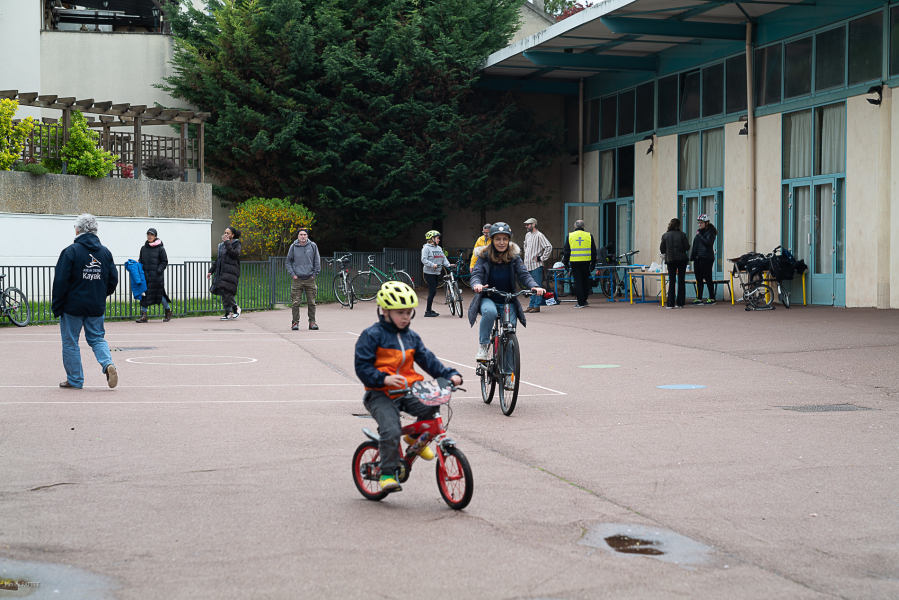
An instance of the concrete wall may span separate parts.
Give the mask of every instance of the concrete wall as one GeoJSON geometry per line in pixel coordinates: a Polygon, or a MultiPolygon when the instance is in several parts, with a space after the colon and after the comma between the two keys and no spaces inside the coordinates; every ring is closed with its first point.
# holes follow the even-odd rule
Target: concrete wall
{"type": "MultiPolygon", "coordinates": [[[[16,89],[22,91],[35,91],[39,89],[41,78],[40,47],[40,32],[42,20],[42,10],[41,3],[37,1],[26,2],[7,0],[1,0],[0,5],[0,40],[7,54],[5,60],[0,61],[0,89],[5,90],[16,89]]],[[[25,107],[19,109],[16,116],[21,119],[30,116],[40,118],[40,109],[25,107]]]]}
{"type": "Polygon", "coordinates": [[[539,32],[556,23],[555,19],[546,13],[543,9],[543,2],[539,1],[535,3],[525,1],[520,9],[522,24],[520,28],[509,42],[510,45],[539,32]]]}

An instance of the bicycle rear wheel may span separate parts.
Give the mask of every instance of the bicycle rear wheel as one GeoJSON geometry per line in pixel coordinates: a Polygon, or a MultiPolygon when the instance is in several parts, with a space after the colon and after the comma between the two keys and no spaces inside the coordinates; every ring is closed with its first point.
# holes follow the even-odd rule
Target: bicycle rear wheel
{"type": "Polygon", "coordinates": [[[454,290],[454,301],[456,306],[455,313],[459,318],[463,318],[463,306],[461,290],[457,282],[453,284],[454,290]]]}
{"type": "Polygon", "coordinates": [[[748,289],[744,295],[747,305],[746,310],[762,310],[772,308],[772,303],[774,295],[770,287],[765,284],[755,284],[748,289]]]}
{"type": "Polygon", "coordinates": [[[359,272],[352,280],[351,285],[353,292],[358,299],[364,301],[370,301],[375,297],[381,286],[381,281],[373,272],[359,272]]]}
{"type": "Polygon", "coordinates": [[[24,293],[17,288],[11,287],[3,291],[3,295],[2,304],[9,320],[19,327],[24,327],[30,322],[31,312],[30,306],[24,293]]]}
{"type": "Polygon", "coordinates": [[[609,299],[613,298],[615,292],[615,288],[613,276],[611,274],[608,276],[602,275],[600,279],[600,287],[604,295],[609,299]]]}
{"type": "Polygon", "coordinates": [[[406,272],[402,271],[397,271],[394,275],[394,280],[408,285],[414,289],[414,283],[411,277],[406,272]]]}
{"type": "Polygon", "coordinates": [[[436,469],[437,482],[441,495],[449,507],[456,510],[464,509],[470,503],[473,493],[473,478],[469,462],[463,453],[457,448],[449,445],[445,450],[439,450],[443,455],[443,466],[438,462],[436,469]]]}
{"type": "Polygon", "coordinates": [[[471,275],[471,271],[468,263],[467,262],[460,267],[457,279],[462,282],[462,284],[469,288],[471,287],[470,279],[471,275]]]}
{"type": "Polygon", "coordinates": [[[341,274],[339,274],[334,277],[332,284],[334,295],[338,302],[344,306],[349,306],[349,296],[348,285],[341,274]]]}
{"type": "Polygon", "coordinates": [[[504,415],[510,416],[514,410],[516,406],[520,382],[520,359],[519,344],[516,334],[508,333],[503,351],[503,376],[500,383],[500,406],[504,415]],[[505,390],[505,375],[512,375],[512,390],[505,390]],[[512,364],[512,373],[507,373],[505,369],[505,363],[510,360],[512,364]]]}
{"type": "Polygon", "coordinates": [[[370,441],[365,441],[357,447],[353,457],[353,479],[357,488],[366,499],[374,501],[378,501],[387,496],[387,493],[380,491],[379,477],[377,478],[370,474],[371,467],[378,466],[379,456],[378,442],[370,441]]]}

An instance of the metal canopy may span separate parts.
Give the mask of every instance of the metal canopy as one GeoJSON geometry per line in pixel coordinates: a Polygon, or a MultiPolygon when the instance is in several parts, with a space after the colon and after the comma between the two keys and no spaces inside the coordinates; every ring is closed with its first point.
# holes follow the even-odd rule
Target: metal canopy
{"type": "Polygon", "coordinates": [[[657,70],[659,52],[677,45],[699,45],[708,40],[745,40],[747,22],[767,13],[789,6],[815,6],[809,0],[713,0],[608,0],[586,9],[540,32],[490,55],[482,68],[482,82],[506,83],[514,88],[514,82],[570,83],[606,70],[657,70]]]}
{"type": "Polygon", "coordinates": [[[76,0],[68,4],[76,8],[62,8],[62,5],[53,6],[51,10],[54,26],[59,23],[65,23],[97,26],[101,25],[143,27],[152,30],[162,30],[165,26],[165,13],[169,5],[177,5],[178,0],[76,0]]]}

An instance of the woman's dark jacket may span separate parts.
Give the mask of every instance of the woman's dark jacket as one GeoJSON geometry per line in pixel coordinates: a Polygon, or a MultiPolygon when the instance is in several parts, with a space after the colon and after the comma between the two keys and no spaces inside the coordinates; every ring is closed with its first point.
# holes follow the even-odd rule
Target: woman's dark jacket
{"type": "Polygon", "coordinates": [[[235,239],[220,243],[215,264],[210,268],[209,273],[214,273],[214,282],[211,290],[213,294],[232,296],[236,295],[240,276],[240,256],[241,246],[239,240],[235,239]]]}
{"type": "Polygon", "coordinates": [[[690,243],[685,233],[681,231],[667,231],[662,237],[660,247],[660,252],[665,254],[665,262],[669,263],[681,261],[689,261],[688,251],[690,250],[690,243]]]}
{"type": "Polygon", "coordinates": [[[693,247],[690,258],[691,261],[695,261],[696,259],[715,260],[714,245],[717,235],[708,227],[698,230],[693,242],[693,247]]]}
{"type": "Polygon", "coordinates": [[[147,241],[140,250],[138,262],[142,265],[147,284],[147,290],[144,297],[144,305],[153,305],[161,303],[164,296],[167,301],[170,300],[164,289],[164,273],[168,263],[167,255],[161,240],[158,245],[152,246],[147,241]]]}
{"type": "MultiPolygon", "coordinates": [[[[510,247],[515,257],[511,263],[510,275],[511,281],[511,289],[515,291],[517,282],[520,281],[525,288],[530,289],[538,286],[538,284],[526,269],[520,257],[520,247],[516,244],[510,242],[510,247]]],[[[492,264],[487,257],[486,250],[492,246],[490,244],[475,249],[477,261],[472,271],[470,282],[472,286],[479,284],[487,286],[492,268],[492,264]]],[[[468,310],[468,315],[471,326],[473,326],[479,313],[480,304],[483,296],[483,292],[475,295],[468,310]]],[[[514,303],[519,321],[526,327],[526,320],[520,303],[516,297],[514,303]]]]}

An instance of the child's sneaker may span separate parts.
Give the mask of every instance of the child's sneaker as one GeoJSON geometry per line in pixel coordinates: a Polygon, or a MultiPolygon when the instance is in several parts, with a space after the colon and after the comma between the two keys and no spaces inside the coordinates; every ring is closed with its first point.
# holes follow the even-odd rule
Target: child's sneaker
{"type": "MultiPolygon", "coordinates": [[[[428,461],[433,460],[436,456],[429,446],[424,446],[422,450],[418,454],[421,459],[428,461]]],[[[412,447],[418,440],[414,439],[407,435],[408,436],[404,436],[404,440],[412,447]]]]}
{"type": "Polygon", "coordinates": [[[401,487],[399,483],[395,477],[390,475],[382,475],[379,480],[381,492],[388,492],[401,491],[401,487]]]}
{"type": "Polygon", "coordinates": [[[699,299],[697,298],[690,304],[695,305],[701,305],[705,303],[702,299],[699,299]]]}

